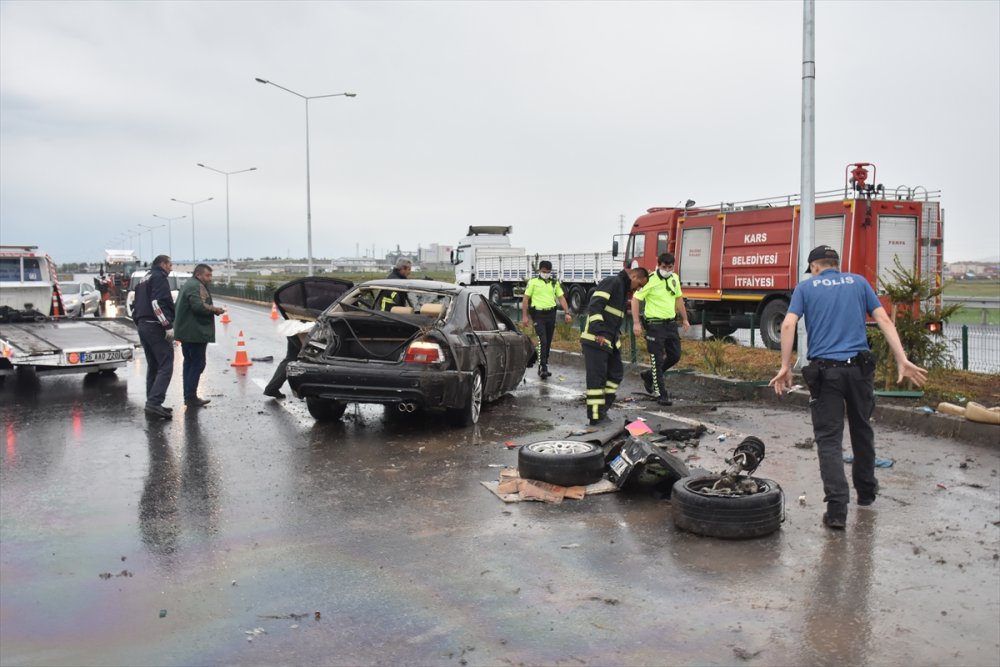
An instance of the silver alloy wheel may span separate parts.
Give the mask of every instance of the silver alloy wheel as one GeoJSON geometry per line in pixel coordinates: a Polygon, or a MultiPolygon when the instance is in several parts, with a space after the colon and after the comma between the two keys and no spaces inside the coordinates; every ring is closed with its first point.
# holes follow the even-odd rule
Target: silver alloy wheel
{"type": "Polygon", "coordinates": [[[470,416],[472,424],[478,423],[481,409],[483,394],[483,386],[482,375],[478,372],[473,375],[473,384],[471,388],[470,407],[470,416]]]}
{"type": "Polygon", "coordinates": [[[555,440],[550,440],[533,443],[526,446],[529,449],[535,452],[546,454],[564,455],[565,454],[581,454],[589,452],[594,449],[593,445],[585,442],[577,441],[555,440]]]}

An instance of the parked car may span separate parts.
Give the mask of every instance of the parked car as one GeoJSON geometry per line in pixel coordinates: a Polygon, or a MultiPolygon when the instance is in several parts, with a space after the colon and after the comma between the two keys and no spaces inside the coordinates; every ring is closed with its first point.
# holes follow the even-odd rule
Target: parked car
{"type": "Polygon", "coordinates": [[[100,293],[93,285],[84,282],[68,281],[59,283],[59,289],[62,296],[63,304],[67,317],[81,317],[89,313],[99,317],[100,303],[100,293]]]}
{"type": "MultiPolygon", "coordinates": [[[[131,318],[136,288],[148,274],[148,270],[140,270],[134,272],[131,276],[125,304],[126,316],[131,318]]],[[[172,272],[168,273],[168,280],[170,287],[172,299],[176,300],[180,289],[184,284],[193,274],[186,272],[172,272]]]]}
{"type": "Polygon", "coordinates": [[[319,312],[324,305],[316,292],[330,293],[329,282],[313,283],[309,277],[282,286],[275,294],[275,303],[286,316],[317,319],[297,360],[287,364],[288,381],[295,395],[306,400],[310,414],[319,421],[340,419],[349,403],[390,404],[407,413],[419,409],[444,409],[455,425],[470,425],[478,422],[481,406],[516,388],[536,357],[533,343],[500,308],[474,290],[453,284],[426,280],[374,280],[348,289],[332,305],[319,312]],[[392,292],[402,293],[407,304],[382,311],[377,308],[382,295],[392,292]]]}

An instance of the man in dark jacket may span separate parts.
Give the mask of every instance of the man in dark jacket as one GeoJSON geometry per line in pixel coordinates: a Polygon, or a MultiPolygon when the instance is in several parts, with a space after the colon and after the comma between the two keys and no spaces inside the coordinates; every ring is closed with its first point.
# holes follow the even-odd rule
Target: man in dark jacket
{"type": "Polygon", "coordinates": [[[197,393],[200,377],[206,366],[206,357],[207,345],[215,342],[215,323],[214,318],[224,312],[222,308],[214,306],[209,286],[212,281],[213,271],[211,267],[205,264],[198,264],[194,269],[193,278],[188,279],[179,292],[176,313],[175,330],[175,338],[181,342],[183,358],[183,392],[185,405],[190,408],[198,408],[207,405],[211,400],[198,397],[197,393]]]}
{"type": "Polygon", "coordinates": [[[133,319],[136,324],[147,363],[145,413],[150,416],[169,420],[172,416],[171,409],[163,406],[165,395],[171,380],[174,356],[173,345],[167,338],[167,331],[172,328],[175,315],[175,309],[168,279],[172,266],[171,258],[161,254],[154,259],[152,268],[136,289],[133,307],[133,319]]]}
{"type": "Polygon", "coordinates": [[[590,425],[594,425],[607,420],[607,410],[614,402],[618,386],[624,374],[620,353],[619,335],[629,293],[643,287],[648,282],[648,271],[640,267],[621,272],[600,282],[592,294],[587,307],[587,318],[581,336],[581,344],[586,370],[586,410],[590,425]]]}
{"type": "MultiPolygon", "coordinates": [[[[405,306],[409,305],[407,301],[405,292],[383,290],[378,294],[376,306],[378,310],[389,311],[394,306],[405,306]]],[[[412,268],[412,264],[411,260],[404,258],[399,258],[396,263],[394,268],[386,277],[386,279],[408,279],[412,268]]]]}

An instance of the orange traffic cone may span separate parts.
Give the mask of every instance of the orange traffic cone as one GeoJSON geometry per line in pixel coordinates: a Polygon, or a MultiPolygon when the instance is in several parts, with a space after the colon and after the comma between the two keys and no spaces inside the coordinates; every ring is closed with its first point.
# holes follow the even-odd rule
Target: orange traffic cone
{"type": "Polygon", "coordinates": [[[270,319],[275,320],[279,319],[279,314],[276,308],[276,304],[272,304],[272,308],[270,316],[270,319]]]}
{"type": "Polygon", "coordinates": [[[224,308],[224,312],[222,317],[220,321],[223,324],[227,324],[231,323],[231,319],[229,317],[228,313],[228,309],[224,308]]]}
{"type": "Polygon", "coordinates": [[[247,367],[252,365],[252,363],[249,359],[245,347],[245,343],[243,339],[243,333],[241,329],[238,336],[237,349],[235,359],[231,362],[231,366],[236,367],[247,367]]]}

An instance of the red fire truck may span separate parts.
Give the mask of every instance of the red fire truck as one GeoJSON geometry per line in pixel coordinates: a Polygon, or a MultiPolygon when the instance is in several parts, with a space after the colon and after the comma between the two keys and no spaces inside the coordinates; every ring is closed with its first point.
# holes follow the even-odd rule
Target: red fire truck
{"type": "MultiPolygon", "coordinates": [[[[692,324],[701,324],[715,336],[729,335],[740,328],[759,328],[762,341],[771,349],[780,349],[780,328],[793,288],[803,277],[805,268],[798,265],[800,207],[798,195],[729,203],[697,208],[692,200],[683,208],[651,208],[634,222],[626,246],[625,265],[655,270],[659,253],[673,252],[692,324]]],[[[888,280],[898,258],[902,265],[939,286],[941,281],[943,212],[937,191],[929,191],[922,186],[888,189],[875,181],[875,166],[870,163],[852,163],[846,167],[844,188],[816,193],[815,245],[827,244],[839,251],[842,270],[864,275],[888,307],[879,279],[888,280]]]]}

